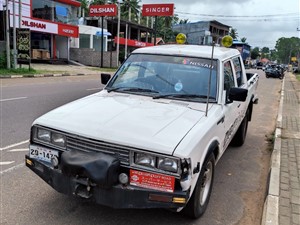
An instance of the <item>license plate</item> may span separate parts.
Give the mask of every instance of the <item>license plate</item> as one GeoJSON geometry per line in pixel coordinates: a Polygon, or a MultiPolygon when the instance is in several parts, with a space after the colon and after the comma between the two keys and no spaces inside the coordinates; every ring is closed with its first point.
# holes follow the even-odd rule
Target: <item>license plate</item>
{"type": "Polygon", "coordinates": [[[30,148],[29,154],[30,158],[34,158],[47,162],[51,163],[51,158],[55,156],[58,157],[58,151],[49,149],[43,147],[31,145],[30,148]]]}
{"type": "Polygon", "coordinates": [[[160,174],[145,172],[130,169],[130,184],[136,186],[162,191],[169,192],[174,192],[175,181],[175,177],[160,174]]]}

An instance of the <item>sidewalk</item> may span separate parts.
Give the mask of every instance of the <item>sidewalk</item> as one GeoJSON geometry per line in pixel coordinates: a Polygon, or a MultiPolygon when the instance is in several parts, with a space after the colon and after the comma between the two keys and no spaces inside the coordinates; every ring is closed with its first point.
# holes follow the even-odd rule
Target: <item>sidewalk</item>
{"type": "MultiPolygon", "coordinates": [[[[108,69],[102,69],[102,72],[100,67],[94,67],[78,65],[64,64],[66,65],[40,64],[31,64],[32,68],[39,71],[44,71],[40,74],[32,75],[34,77],[41,77],[62,76],[66,76],[87,75],[91,75],[96,74],[100,75],[103,71],[103,73],[107,73],[107,72],[104,71],[108,69]]],[[[6,78],[19,78],[24,76],[22,75],[13,75],[9,76],[4,77],[6,78]]],[[[112,73],[113,72],[108,72],[108,73],[112,73]]]]}
{"type": "Polygon", "coordinates": [[[265,202],[264,213],[262,221],[262,225],[300,225],[300,82],[296,80],[295,76],[291,73],[287,73],[283,81],[282,87],[280,104],[277,121],[275,135],[275,142],[271,162],[270,178],[268,194],[265,202]]]}

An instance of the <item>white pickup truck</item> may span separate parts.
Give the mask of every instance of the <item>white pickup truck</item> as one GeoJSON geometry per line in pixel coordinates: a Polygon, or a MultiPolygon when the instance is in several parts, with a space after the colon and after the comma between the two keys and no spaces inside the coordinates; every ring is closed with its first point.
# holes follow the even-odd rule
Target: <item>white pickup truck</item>
{"type": "Polygon", "coordinates": [[[257,102],[256,88],[259,78],[257,74],[247,74],[238,50],[221,47],[180,45],[165,45],[137,49],[132,53],[111,78],[109,74],[102,74],[102,83],[107,85],[102,91],[62,106],[36,119],[32,125],[29,152],[25,157],[26,166],[59,192],[88,199],[97,203],[115,208],[165,208],[179,212],[181,211],[194,218],[198,218],[204,213],[210,198],[216,164],[230,143],[235,146],[241,146],[245,140],[248,123],[251,119],[253,104],[257,102]]]}

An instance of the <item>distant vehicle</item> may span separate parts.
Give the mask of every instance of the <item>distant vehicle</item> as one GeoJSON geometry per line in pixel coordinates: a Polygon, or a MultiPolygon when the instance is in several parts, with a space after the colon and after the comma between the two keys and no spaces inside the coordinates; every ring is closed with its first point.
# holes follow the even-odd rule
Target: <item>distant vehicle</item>
{"type": "Polygon", "coordinates": [[[278,65],[268,65],[265,70],[266,77],[269,78],[271,77],[276,78],[282,79],[284,76],[284,72],[283,68],[278,65]]]}
{"type": "Polygon", "coordinates": [[[258,62],[256,65],[256,69],[263,69],[263,65],[264,66],[262,62],[258,62]]]}

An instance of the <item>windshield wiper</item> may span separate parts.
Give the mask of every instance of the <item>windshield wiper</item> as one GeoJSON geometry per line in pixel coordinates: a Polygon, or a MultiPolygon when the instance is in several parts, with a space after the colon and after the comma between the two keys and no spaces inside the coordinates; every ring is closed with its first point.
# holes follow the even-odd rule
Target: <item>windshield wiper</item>
{"type": "MultiPolygon", "coordinates": [[[[167,97],[182,98],[196,98],[207,99],[207,95],[190,94],[178,94],[175,93],[171,94],[164,94],[153,96],[153,99],[157,99],[167,97]]],[[[211,96],[210,95],[209,99],[214,100],[216,100],[216,98],[211,96]]]]}
{"type": "Polygon", "coordinates": [[[160,92],[150,89],[141,88],[135,87],[117,87],[115,88],[107,89],[108,92],[120,90],[124,91],[135,92],[143,92],[154,93],[158,93],[160,92]]]}

